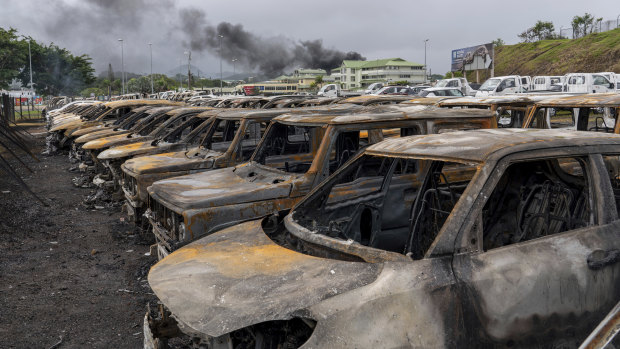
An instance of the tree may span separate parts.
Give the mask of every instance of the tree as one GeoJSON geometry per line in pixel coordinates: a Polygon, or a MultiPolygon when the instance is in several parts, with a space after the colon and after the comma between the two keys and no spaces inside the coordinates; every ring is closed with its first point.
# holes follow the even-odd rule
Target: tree
{"type": "Polygon", "coordinates": [[[142,76],[142,77],[130,79],[127,84],[127,88],[129,92],[136,92],[144,94],[144,93],[148,94],[151,90],[150,77],[144,76],[142,76]]]}
{"type": "Polygon", "coordinates": [[[15,29],[11,28],[8,31],[0,27],[0,88],[7,88],[13,79],[17,78],[20,71],[25,66],[27,50],[27,43],[25,43],[19,38],[15,29]]]}
{"type": "Polygon", "coordinates": [[[88,87],[90,88],[83,89],[80,93],[81,96],[85,98],[91,97],[91,93],[96,97],[100,96],[105,95],[107,94],[107,90],[103,90],[99,88],[95,87],[88,87]]]}
{"type": "Polygon", "coordinates": [[[496,47],[501,47],[501,46],[505,45],[505,43],[502,38],[497,38],[497,39],[492,41],[492,44],[496,47]]]}
{"type": "Polygon", "coordinates": [[[573,38],[583,37],[588,34],[588,28],[590,28],[590,33],[592,33],[594,26],[593,27],[594,18],[590,13],[586,13],[582,16],[574,16],[571,23],[573,31],[573,38]]]}
{"type": "Polygon", "coordinates": [[[530,27],[517,36],[525,42],[533,42],[542,40],[553,39],[558,38],[555,34],[555,29],[553,23],[544,21],[538,20],[533,27],[530,27]]]}

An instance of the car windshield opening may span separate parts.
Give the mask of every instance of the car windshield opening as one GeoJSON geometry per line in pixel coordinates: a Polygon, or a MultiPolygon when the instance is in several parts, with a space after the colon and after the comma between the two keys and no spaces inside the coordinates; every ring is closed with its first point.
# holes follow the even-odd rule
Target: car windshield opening
{"type": "Polygon", "coordinates": [[[281,123],[274,123],[269,129],[257,153],[257,162],[264,165],[283,171],[293,173],[304,173],[308,171],[316,155],[316,150],[324,132],[323,128],[316,126],[298,126],[288,125],[281,123]]]}

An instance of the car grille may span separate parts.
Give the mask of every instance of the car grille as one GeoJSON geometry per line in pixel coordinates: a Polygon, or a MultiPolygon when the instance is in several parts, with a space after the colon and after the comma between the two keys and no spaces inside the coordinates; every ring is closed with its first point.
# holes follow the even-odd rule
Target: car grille
{"type": "Polygon", "coordinates": [[[136,178],[130,175],[123,171],[122,174],[122,185],[124,190],[132,196],[138,195],[137,194],[137,183],[136,178]]]}
{"type": "Polygon", "coordinates": [[[149,195],[148,202],[148,206],[151,212],[150,214],[153,222],[159,225],[159,228],[163,228],[164,231],[160,233],[154,228],[154,232],[158,241],[159,242],[166,246],[167,249],[171,251],[179,240],[178,231],[179,224],[183,222],[183,217],[155,200],[149,195]]]}

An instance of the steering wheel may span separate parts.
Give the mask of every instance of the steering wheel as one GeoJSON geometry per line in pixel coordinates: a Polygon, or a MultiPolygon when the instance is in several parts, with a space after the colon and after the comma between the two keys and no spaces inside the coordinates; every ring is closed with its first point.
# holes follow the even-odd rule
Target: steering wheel
{"type": "Polygon", "coordinates": [[[351,138],[346,138],[344,141],[343,147],[341,152],[340,157],[338,164],[338,168],[342,167],[342,165],[352,157],[357,151],[357,146],[356,146],[351,138]]]}

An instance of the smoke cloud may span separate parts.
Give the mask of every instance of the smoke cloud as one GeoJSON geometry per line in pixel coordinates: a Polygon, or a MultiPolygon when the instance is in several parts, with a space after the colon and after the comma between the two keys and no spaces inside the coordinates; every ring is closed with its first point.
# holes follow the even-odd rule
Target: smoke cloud
{"type": "MultiPolygon", "coordinates": [[[[169,73],[177,70],[179,65],[187,64],[183,52],[189,49],[220,58],[230,67],[232,58],[236,58],[236,68],[258,73],[263,76],[274,77],[298,67],[330,69],[339,66],[343,59],[364,60],[363,56],[356,52],[345,52],[324,46],[322,40],[295,40],[282,35],[268,37],[238,24],[223,22],[216,24],[210,23],[204,10],[178,4],[172,0],[59,0],[46,3],[45,12],[34,12],[29,20],[33,24],[31,28],[38,28],[39,33],[26,32],[42,42],[54,42],[77,55],[86,54],[92,57],[95,69],[99,72],[106,72],[110,63],[116,73],[121,72],[121,43],[116,39],[123,38],[124,71],[147,75],[150,69],[150,48],[147,43],[152,43],[154,72],[169,73]],[[220,34],[222,43],[220,52],[220,34]]],[[[217,70],[217,64],[203,56],[202,60],[195,55],[192,64],[202,67],[206,64],[212,65],[205,74],[210,74],[217,70]]]]}
{"type": "Polygon", "coordinates": [[[356,52],[343,52],[335,49],[325,48],[321,40],[295,41],[282,36],[264,38],[248,31],[240,24],[232,24],[224,21],[215,26],[208,24],[205,12],[199,9],[193,8],[189,9],[181,9],[179,13],[182,24],[181,28],[188,37],[187,43],[192,50],[207,51],[228,61],[235,59],[242,64],[252,69],[257,69],[262,73],[271,77],[281,74],[287,70],[295,67],[312,68],[321,68],[328,71],[340,65],[343,60],[366,60],[363,56],[356,52]]]}

